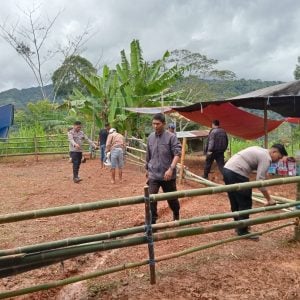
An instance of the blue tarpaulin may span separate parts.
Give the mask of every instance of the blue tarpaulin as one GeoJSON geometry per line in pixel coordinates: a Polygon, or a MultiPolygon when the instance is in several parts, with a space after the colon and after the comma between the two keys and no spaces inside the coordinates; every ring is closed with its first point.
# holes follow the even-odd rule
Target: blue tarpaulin
{"type": "Polygon", "coordinates": [[[14,114],[14,106],[11,104],[7,104],[9,105],[0,106],[0,138],[6,138],[8,134],[9,127],[13,124],[14,114]]]}

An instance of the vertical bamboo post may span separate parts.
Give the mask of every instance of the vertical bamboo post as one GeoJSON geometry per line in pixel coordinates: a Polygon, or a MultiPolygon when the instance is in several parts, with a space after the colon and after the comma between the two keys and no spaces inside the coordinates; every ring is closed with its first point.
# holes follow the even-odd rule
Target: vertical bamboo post
{"type": "Polygon", "coordinates": [[[267,107],[268,103],[266,102],[269,100],[265,99],[264,102],[264,146],[267,150],[268,146],[268,114],[267,107]]]}
{"type": "Polygon", "coordinates": [[[34,146],[35,160],[38,161],[38,153],[37,142],[37,138],[35,133],[34,135],[34,146]]]}
{"type": "Polygon", "coordinates": [[[183,139],[182,147],[181,162],[180,174],[179,178],[179,182],[181,185],[183,178],[184,167],[185,155],[185,151],[186,147],[187,139],[185,136],[183,139]]]}
{"type": "Polygon", "coordinates": [[[150,273],[150,281],[151,285],[156,283],[155,264],[154,246],[152,233],[152,227],[151,220],[152,222],[151,213],[150,202],[149,191],[149,187],[145,185],[144,190],[145,211],[145,229],[148,242],[149,263],[150,273]]]}
{"type": "MultiPolygon", "coordinates": [[[[294,238],[296,241],[300,241],[300,219],[299,217],[296,219],[296,223],[294,231],[294,238]]],[[[300,174],[298,172],[300,168],[300,155],[299,150],[296,154],[296,161],[297,171],[297,175],[300,176],[300,174]]],[[[297,186],[296,201],[300,201],[300,182],[297,182],[297,186]]],[[[294,208],[300,210],[300,206],[298,205],[294,208]]]]}

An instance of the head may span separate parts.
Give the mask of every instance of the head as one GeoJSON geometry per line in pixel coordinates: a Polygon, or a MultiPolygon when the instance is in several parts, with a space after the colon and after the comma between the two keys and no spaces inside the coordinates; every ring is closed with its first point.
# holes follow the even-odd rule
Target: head
{"type": "Polygon", "coordinates": [[[169,123],[171,124],[168,124],[168,130],[173,133],[175,132],[175,128],[176,128],[174,124],[173,123],[169,123]]]}
{"type": "Polygon", "coordinates": [[[165,118],[164,114],[160,113],[158,113],[154,115],[152,119],[152,126],[156,133],[160,133],[164,130],[165,124],[165,118]]]}
{"type": "Polygon", "coordinates": [[[220,126],[220,124],[219,120],[213,120],[212,123],[212,128],[216,128],[220,126]]]}
{"type": "Polygon", "coordinates": [[[109,135],[110,134],[117,132],[115,128],[111,128],[109,131],[109,135]]]}
{"type": "Polygon", "coordinates": [[[108,132],[110,129],[111,128],[109,123],[105,123],[105,128],[108,132]]]}
{"type": "Polygon", "coordinates": [[[284,146],[285,145],[279,144],[274,144],[269,150],[269,152],[273,162],[275,162],[281,159],[285,156],[288,156],[288,154],[284,146]]]}
{"type": "Polygon", "coordinates": [[[75,131],[79,132],[80,131],[82,127],[82,123],[80,121],[76,121],[73,123],[73,127],[75,131]]]}

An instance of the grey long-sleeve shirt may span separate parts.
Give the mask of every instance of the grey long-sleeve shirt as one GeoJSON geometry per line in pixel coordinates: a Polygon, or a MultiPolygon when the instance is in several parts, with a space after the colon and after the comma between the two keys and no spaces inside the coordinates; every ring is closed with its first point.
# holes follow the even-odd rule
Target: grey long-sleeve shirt
{"type": "MultiPolygon", "coordinates": [[[[145,167],[148,172],[148,178],[156,180],[164,180],[164,176],[165,172],[169,169],[175,155],[176,156],[181,156],[181,145],[177,138],[174,134],[164,130],[161,134],[151,133],[148,139],[147,144],[146,159],[146,163],[145,167]]],[[[174,168],[172,176],[172,180],[176,178],[176,171],[174,168]]]]}
{"type": "Polygon", "coordinates": [[[92,147],[96,147],[96,146],[81,130],[79,131],[78,132],[73,129],[71,129],[68,133],[69,147],[69,151],[74,152],[83,152],[82,145],[85,139],[92,147]],[[75,144],[77,144],[81,147],[78,149],[75,148],[75,144]]]}
{"type": "MultiPolygon", "coordinates": [[[[256,146],[252,146],[245,149],[232,156],[225,165],[224,168],[228,169],[232,171],[245,177],[249,177],[250,173],[255,170],[257,171],[256,180],[265,180],[267,172],[272,160],[268,150],[261,147],[256,146]]],[[[267,190],[263,186],[260,190],[267,190]]]]}

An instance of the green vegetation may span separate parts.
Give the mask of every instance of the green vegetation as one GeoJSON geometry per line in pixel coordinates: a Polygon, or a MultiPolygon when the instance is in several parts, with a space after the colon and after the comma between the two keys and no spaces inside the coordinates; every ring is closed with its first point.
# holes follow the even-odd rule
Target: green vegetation
{"type": "MultiPolygon", "coordinates": [[[[38,136],[44,136],[45,140],[38,143],[45,143],[44,152],[53,151],[47,148],[50,139],[45,136],[61,134],[66,138],[67,128],[76,120],[81,120],[84,124],[84,131],[93,139],[101,126],[108,121],[121,132],[143,138],[151,131],[151,116],[133,113],[124,109],[132,107],[152,107],[172,105],[186,105],[201,101],[227,98],[280,83],[276,81],[269,81],[236,79],[235,74],[229,70],[221,70],[217,68],[218,61],[201,54],[185,50],[166,51],[160,59],[150,62],[145,60],[138,40],[132,40],[129,55],[123,49],[120,53],[120,63],[113,68],[103,67],[100,74],[96,74],[96,69],[89,61],[82,57],[74,54],[67,56],[61,66],[52,74],[53,85],[45,86],[46,94],[53,95],[47,99],[43,99],[40,87],[21,90],[14,89],[0,93],[0,100],[2,104],[11,103],[16,104],[15,124],[11,130],[11,138],[28,137],[30,141],[22,141],[30,153],[35,146],[31,140],[38,136]],[[55,96],[66,97],[63,103],[55,100],[55,96]]],[[[299,126],[285,124],[270,134],[269,139],[270,145],[273,141],[285,143],[290,152],[294,154],[294,146],[300,136],[299,126]]],[[[249,141],[233,138],[231,144],[231,153],[235,153],[241,149],[253,145],[263,145],[263,139],[249,141]]],[[[179,120],[180,128],[187,130],[198,129],[200,125],[179,120]]],[[[64,148],[65,144],[58,143],[51,141],[57,148],[64,148]]],[[[173,119],[172,115],[166,118],[173,119]]]]}

